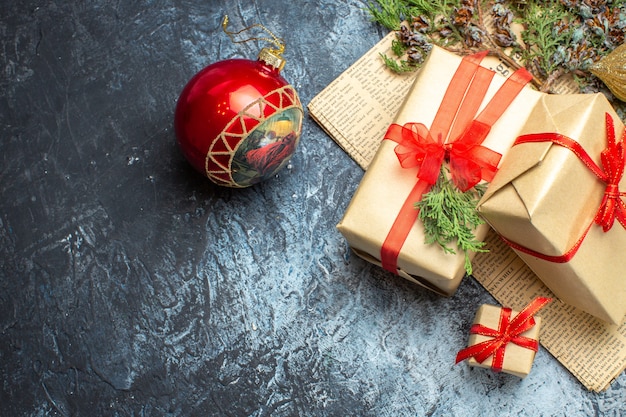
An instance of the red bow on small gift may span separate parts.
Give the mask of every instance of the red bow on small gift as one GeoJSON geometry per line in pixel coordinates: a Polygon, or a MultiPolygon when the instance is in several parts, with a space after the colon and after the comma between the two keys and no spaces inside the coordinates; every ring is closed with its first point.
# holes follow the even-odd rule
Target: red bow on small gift
{"type": "Polygon", "coordinates": [[[492,329],[480,324],[473,324],[470,330],[470,334],[477,334],[492,337],[492,339],[470,346],[458,352],[456,359],[456,364],[472,356],[477,362],[481,363],[493,355],[492,369],[498,372],[502,370],[506,346],[510,343],[514,343],[525,348],[530,349],[536,352],[538,349],[538,341],[521,335],[524,332],[532,328],[535,324],[534,315],[553,299],[542,297],[537,297],[514,317],[510,319],[512,312],[511,308],[502,308],[500,318],[498,329],[492,329]]]}

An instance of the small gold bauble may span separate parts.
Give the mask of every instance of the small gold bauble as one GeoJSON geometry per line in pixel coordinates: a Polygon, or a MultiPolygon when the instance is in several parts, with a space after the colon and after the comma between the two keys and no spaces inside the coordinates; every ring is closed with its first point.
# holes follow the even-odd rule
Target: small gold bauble
{"type": "Polygon", "coordinates": [[[606,56],[602,58],[597,62],[593,64],[590,68],[591,73],[600,78],[616,97],[620,100],[626,102],[626,44],[622,44],[616,48],[606,56]]]}

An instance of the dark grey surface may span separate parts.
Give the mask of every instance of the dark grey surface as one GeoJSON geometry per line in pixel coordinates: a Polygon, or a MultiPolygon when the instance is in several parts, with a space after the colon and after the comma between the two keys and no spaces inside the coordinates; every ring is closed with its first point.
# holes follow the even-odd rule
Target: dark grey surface
{"type": "Polygon", "coordinates": [[[335,228],[363,171],[307,116],[301,144],[290,165],[274,179],[246,190],[218,189],[191,169],[176,147],[172,126],[175,101],[186,81],[206,64],[232,57],[256,58],[260,44],[234,45],[220,30],[221,17],[229,13],[233,29],[261,22],[287,41],[285,77],[297,88],[305,104],[385,34],[368,20],[365,1],[172,1],[62,1],[4,0],[0,5],[0,35],[2,41],[0,179],[0,416],[247,416],[382,416],[625,415],[626,381],[624,374],[603,394],[590,393],[543,349],[538,354],[530,377],[523,379],[453,364],[456,352],[465,345],[469,325],[479,304],[494,300],[473,278],[466,278],[455,296],[445,300],[353,257],[335,228]]]}

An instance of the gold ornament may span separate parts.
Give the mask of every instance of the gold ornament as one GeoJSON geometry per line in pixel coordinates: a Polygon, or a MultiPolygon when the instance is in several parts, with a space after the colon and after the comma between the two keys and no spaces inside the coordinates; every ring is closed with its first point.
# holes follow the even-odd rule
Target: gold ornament
{"type": "Polygon", "coordinates": [[[616,97],[620,100],[626,102],[626,44],[622,44],[616,48],[610,53],[591,66],[590,69],[591,73],[600,78],[616,97]]]}

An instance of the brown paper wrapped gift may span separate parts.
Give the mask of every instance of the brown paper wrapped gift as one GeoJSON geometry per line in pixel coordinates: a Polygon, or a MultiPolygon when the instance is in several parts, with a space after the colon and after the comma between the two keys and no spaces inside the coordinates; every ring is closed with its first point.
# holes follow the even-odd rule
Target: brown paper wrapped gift
{"type": "MultiPolygon", "coordinates": [[[[381,265],[381,248],[400,210],[416,183],[417,169],[402,168],[394,151],[396,143],[390,140],[383,140],[340,222],[337,227],[356,254],[373,263],[381,265]]],[[[464,276],[465,255],[460,251],[455,254],[447,254],[436,244],[428,245],[424,243],[425,239],[423,224],[418,220],[413,225],[397,257],[397,269],[392,272],[443,295],[453,295],[464,276]]],[[[395,119],[395,124],[420,123],[426,126],[431,126],[450,83],[461,61],[459,56],[435,47],[421,70],[395,119]]],[[[534,105],[542,94],[527,87],[522,89],[491,128],[482,145],[502,154],[510,147],[534,105]]],[[[496,73],[481,103],[481,110],[505,82],[505,78],[496,73]]],[[[476,238],[483,240],[488,230],[488,226],[483,225],[476,230],[476,238]]]]}
{"type": "MultiPolygon", "coordinates": [[[[478,205],[478,210],[495,230],[512,245],[518,254],[547,286],[563,301],[605,321],[618,324],[623,320],[626,309],[626,231],[618,221],[606,232],[594,222],[608,187],[570,148],[547,141],[534,142],[517,144],[508,152],[487,191],[478,205]]],[[[618,140],[622,137],[624,126],[604,96],[600,94],[586,95],[543,95],[520,134],[528,138],[545,136],[544,132],[559,134],[577,142],[599,168],[603,166],[599,155],[607,147],[609,130],[606,115],[610,116],[615,126],[614,132],[618,140]]],[[[626,191],[626,176],[619,183],[619,191],[626,191]]]]}
{"type": "Polygon", "coordinates": [[[475,316],[468,342],[468,347],[459,352],[456,359],[457,363],[467,359],[470,366],[486,368],[491,368],[498,372],[502,371],[519,377],[524,378],[530,373],[535,356],[539,346],[539,337],[541,325],[541,318],[533,316],[537,311],[550,302],[551,298],[538,297],[522,310],[518,311],[507,308],[484,304],[479,307],[475,316]]]}

